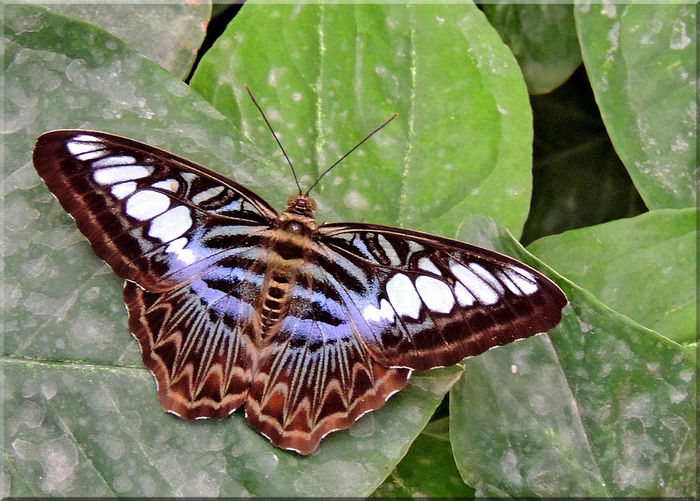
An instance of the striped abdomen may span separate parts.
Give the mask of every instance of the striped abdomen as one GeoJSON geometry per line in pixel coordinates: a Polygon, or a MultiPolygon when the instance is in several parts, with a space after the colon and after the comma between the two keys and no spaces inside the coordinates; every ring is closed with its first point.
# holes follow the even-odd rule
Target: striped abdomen
{"type": "Polygon", "coordinates": [[[254,315],[255,340],[259,347],[268,344],[279,331],[281,321],[286,315],[290,306],[295,286],[302,266],[307,258],[313,243],[312,236],[316,229],[316,225],[314,219],[287,212],[280,216],[278,227],[271,236],[266,244],[268,255],[265,274],[254,315]]]}

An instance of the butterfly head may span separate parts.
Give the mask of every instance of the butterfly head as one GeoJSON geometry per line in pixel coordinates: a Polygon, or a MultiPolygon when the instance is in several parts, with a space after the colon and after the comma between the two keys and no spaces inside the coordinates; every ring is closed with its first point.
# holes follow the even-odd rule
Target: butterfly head
{"type": "Polygon", "coordinates": [[[286,212],[306,218],[314,219],[315,217],[314,213],[316,209],[316,202],[306,194],[293,195],[288,199],[286,212]]]}

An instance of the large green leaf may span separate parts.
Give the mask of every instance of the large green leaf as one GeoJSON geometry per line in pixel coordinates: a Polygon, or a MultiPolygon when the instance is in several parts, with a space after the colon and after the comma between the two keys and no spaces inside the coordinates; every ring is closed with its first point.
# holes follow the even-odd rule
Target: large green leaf
{"type": "Polygon", "coordinates": [[[519,235],[529,206],[531,179],[531,118],[526,91],[517,64],[492,27],[475,5],[259,5],[247,3],[201,62],[192,78],[192,86],[235,122],[272,157],[280,158],[280,153],[242,87],[247,83],[260,99],[306,186],[326,167],[394,112],[400,116],[320,184],[318,196],[336,203],[321,206],[322,216],[400,225],[453,236],[464,214],[476,212],[493,216],[519,235]]]}
{"type": "MultiPolygon", "coordinates": [[[[31,163],[31,151],[39,133],[56,128],[93,128],[126,135],[151,143],[210,166],[262,193],[276,191],[270,187],[289,186],[288,173],[266,161],[232,124],[170,74],[112,36],[88,24],[35,7],[15,5],[4,7],[4,62],[5,104],[3,229],[5,320],[2,384],[5,416],[10,417],[4,431],[5,494],[17,496],[74,495],[172,496],[190,494],[232,496],[326,495],[363,496],[372,492],[401,459],[461,370],[459,366],[418,375],[380,411],[368,414],[350,430],[330,435],[315,455],[304,457],[277,449],[246,425],[241,412],[222,422],[187,423],[161,412],[152,379],[139,360],[138,345],[128,335],[119,279],[99,260],[40,180],[31,163]]],[[[275,203],[284,199],[288,192],[272,198],[275,203]]]]}
{"type": "Polygon", "coordinates": [[[143,54],[173,73],[183,78],[188,75],[200,45],[204,38],[206,26],[212,9],[211,0],[192,2],[180,0],[161,4],[115,3],[53,3],[46,7],[97,25],[129,43],[143,54]]]}
{"type": "Polygon", "coordinates": [[[518,61],[531,94],[543,94],[551,91],[566,81],[581,63],[581,56],[574,22],[573,5],[508,3],[486,3],[482,7],[487,17],[501,35],[518,61]]]}
{"type": "Polygon", "coordinates": [[[602,3],[587,3],[574,10],[584,62],[608,131],[615,147],[648,207],[653,208],[682,208],[696,205],[696,130],[697,126],[696,9],[692,4],[643,5],[602,3]]]}
{"type": "Polygon", "coordinates": [[[697,291],[696,275],[697,209],[670,209],[653,211],[636,217],[572,231],[534,241],[528,248],[576,283],[597,297],[608,306],[644,325],[680,343],[694,342],[696,338],[696,311],[697,291]]]}
{"type": "Polygon", "coordinates": [[[694,349],[681,346],[611,310],[590,294],[549,269],[522,248],[512,236],[488,222],[478,220],[462,233],[548,272],[564,290],[570,301],[561,324],[548,334],[517,342],[466,361],[466,373],[450,394],[450,429],[456,461],[465,481],[477,488],[477,496],[504,495],[519,497],[590,496],[673,496],[692,497],[696,495],[695,459],[696,361],[694,349]]]}

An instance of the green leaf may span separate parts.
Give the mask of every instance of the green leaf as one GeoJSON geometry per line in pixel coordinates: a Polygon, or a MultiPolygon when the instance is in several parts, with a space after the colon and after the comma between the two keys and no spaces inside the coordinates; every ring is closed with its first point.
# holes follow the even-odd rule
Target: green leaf
{"type": "Polygon", "coordinates": [[[584,62],[608,131],[615,147],[648,207],[653,208],[681,208],[694,206],[696,199],[696,128],[697,124],[696,87],[696,8],[690,4],[646,5],[594,3],[576,7],[575,16],[584,62]]]}
{"type": "MultiPolygon", "coordinates": [[[[462,370],[459,366],[416,375],[407,389],[391,399],[385,407],[364,417],[350,430],[330,435],[315,454],[305,457],[279,450],[246,424],[241,412],[220,422],[185,422],[164,413],[158,404],[152,378],[141,362],[137,343],[129,336],[121,294],[121,281],[100,261],[38,177],[31,163],[31,153],[38,134],[54,128],[92,128],[129,136],[150,143],[209,166],[260,192],[288,183],[288,173],[273,165],[227,120],[180,81],[109,34],[92,26],[37,7],[15,5],[5,6],[3,31],[5,99],[3,234],[4,266],[4,312],[3,379],[5,416],[11,417],[4,429],[4,495],[137,496],[215,495],[226,496],[366,496],[376,488],[400,460],[462,370]]],[[[281,193],[272,201],[279,202],[289,193],[281,193]]]]}
{"type": "Polygon", "coordinates": [[[529,90],[530,94],[542,94],[547,93],[564,83],[581,63],[581,56],[574,22],[573,5],[537,4],[494,4],[482,4],[484,12],[491,23],[498,31],[518,61],[529,90]]]}
{"type": "Polygon", "coordinates": [[[463,498],[474,498],[474,490],[464,484],[454,462],[449,437],[448,418],[443,418],[428,424],[424,430],[413,443],[408,452],[397,467],[379,488],[372,494],[372,498],[463,498]]]}
{"type": "Polygon", "coordinates": [[[317,175],[396,111],[399,117],[345,161],[317,189],[318,198],[334,202],[320,205],[323,217],[399,225],[452,236],[465,213],[477,212],[491,215],[519,235],[528,210],[531,181],[531,115],[518,65],[482,13],[473,5],[263,5],[247,3],[201,62],[192,78],[192,86],[246,131],[250,138],[283,166],[280,152],[242,86],[247,83],[259,99],[301,177],[302,186],[308,186],[317,175]]]}
{"type": "Polygon", "coordinates": [[[672,210],[672,209],[654,211],[632,218],[567,232],[563,234],[544,238],[532,243],[528,249],[613,309],[658,332],[680,343],[690,343],[696,339],[696,275],[697,209],[672,210]]]}
{"type": "Polygon", "coordinates": [[[68,4],[52,3],[48,7],[52,10],[92,23],[120,38],[163,67],[184,79],[189,73],[205,34],[212,7],[210,0],[194,2],[171,2],[164,4],[87,3],[83,4],[74,3],[68,4]]]}
{"type": "Polygon", "coordinates": [[[616,154],[604,127],[589,84],[583,71],[578,72],[562,86],[549,95],[531,97],[535,129],[533,171],[533,194],[530,212],[521,240],[527,243],[537,238],[576,228],[636,215],[647,210],[627,171],[616,154]]]}
{"type": "Polygon", "coordinates": [[[318,453],[305,457],[273,448],[265,438],[250,429],[240,413],[226,420],[189,422],[164,414],[154,396],[153,378],[145,369],[39,362],[4,358],[5,411],[8,417],[5,428],[6,464],[9,473],[8,492],[14,496],[191,496],[366,496],[380,483],[394,463],[405,453],[407,442],[396,437],[396,430],[419,432],[442,395],[461,373],[462,367],[419,374],[398,397],[390,400],[385,407],[364,417],[349,431],[334,434],[325,439],[318,453]]]}
{"type": "Polygon", "coordinates": [[[496,349],[467,361],[465,375],[451,392],[450,432],[457,465],[466,482],[477,487],[477,495],[505,495],[517,497],[592,496],[695,497],[695,458],[696,360],[694,349],[685,348],[611,310],[591,295],[545,266],[522,248],[512,236],[489,221],[478,220],[462,232],[544,271],[557,281],[569,298],[562,323],[547,335],[537,336],[496,349]]]}

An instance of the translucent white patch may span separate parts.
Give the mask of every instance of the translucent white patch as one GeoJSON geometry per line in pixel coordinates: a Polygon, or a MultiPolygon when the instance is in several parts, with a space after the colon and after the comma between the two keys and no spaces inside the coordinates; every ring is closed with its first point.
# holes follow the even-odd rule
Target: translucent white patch
{"type": "Polygon", "coordinates": [[[170,198],[166,195],[162,193],[150,190],[141,190],[130,196],[126,203],[126,214],[141,221],[153,218],[167,210],[170,205],[170,198]]]}
{"type": "Polygon", "coordinates": [[[389,280],[386,285],[386,291],[388,298],[397,314],[401,316],[407,316],[415,319],[419,318],[421,302],[417,292],[408,276],[398,273],[389,280]]]}
{"type": "Polygon", "coordinates": [[[152,187],[168,191],[175,192],[178,190],[179,183],[173,179],[162,180],[157,182],[152,185],[152,187]]]}
{"type": "Polygon", "coordinates": [[[433,273],[439,276],[443,275],[440,271],[430,259],[425,257],[421,257],[418,262],[418,267],[423,270],[433,273]]]}
{"type": "Polygon", "coordinates": [[[113,167],[100,169],[94,172],[93,178],[98,184],[105,185],[113,184],[141,178],[145,177],[149,175],[149,171],[146,167],[140,166],[126,166],[122,167],[113,167]]]}
{"type": "Polygon", "coordinates": [[[494,304],[498,302],[500,297],[499,294],[471,270],[461,264],[451,261],[449,266],[451,271],[455,276],[467,289],[474,297],[484,304],[494,304]]]}
{"type": "Polygon", "coordinates": [[[490,285],[498,292],[502,294],[505,290],[503,286],[497,278],[482,266],[477,263],[470,263],[469,266],[477,275],[490,285]]]}
{"type": "Polygon", "coordinates": [[[208,189],[204,191],[198,193],[192,197],[192,204],[199,204],[216,196],[220,194],[224,190],[224,186],[217,186],[208,189]]]}
{"type": "Polygon", "coordinates": [[[114,185],[111,189],[111,193],[118,199],[121,200],[135,191],[137,184],[132,181],[128,181],[130,182],[125,182],[114,185]]]}
{"type": "Polygon", "coordinates": [[[442,313],[449,313],[452,309],[455,303],[455,299],[448,285],[442,281],[429,276],[419,276],[415,282],[415,287],[426,305],[431,311],[442,313]]]}
{"type": "Polygon", "coordinates": [[[426,248],[412,240],[407,240],[409,248],[409,253],[411,254],[422,251],[426,248]]]}
{"type": "Polygon", "coordinates": [[[85,153],[92,152],[97,149],[102,147],[101,141],[96,137],[88,135],[80,135],[67,142],[66,146],[70,153],[76,156],[85,153]]]}
{"type": "Polygon", "coordinates": [[[189,209],[185,206],[177,206],[154,218],[150,226],[148,235],[152,237],[157,238],[164,242],[170,241],[182,236],[192,225],[192,221],[189,209]]]}
{"type": "Polygon", "coordinates": [[[400,265],[401,261],[397,253],[389,241],[382,235],[378,234],[377,240],[387,257],[391,265],[396,266],[400,265]]]}
{"type": "Polygon", "coordinates": [[[466,289],[462,283],[456,282],[454,290],[455,295],[459,304],[463,307],[470,306],[474,304],[476,300],[472,294],[466,289]]]}
{"type": "Polygon", "coordinates": [[[174,253],[178,259],[188,264],[195,263],[196,257],[193,251],[189,249],[184,249],[184,247],[188,242],[188,238],[182,237],[173,241],[166,247],[165,251],[168,253],[174,253]]]}
{"type": "Polygon", "coordinates": [[[191,184],[197,177],[198,176],[193,173],[189,172],[181,172],[181,176],[186,182],[191,184]]]}
{"type": "Polygon", "coordinates": [[[87,151],[76,156],[82,161],[87,161],[96,159],[101,158],[107,155],[107,151],[101,148],[100,149],[96,149],[92,151],[87,151]]]}
{"type": "Polygon", "coordinates": [[[119,156],[110,156],[97,160],[92,163],[92,167],[97,169],[100,168],[122,166],[128,166],[136,163],[136,159],[134,157],[127,155],[121,155],[119,156]]]}
{"type": "Polygon", "coordinates": [[[368,321],[381,324],[393,322],[395,315],[394,311],[389,302],[384,299],[380,300],[380,309],[371,304],[364,308],[362,312],[363,317],[368,321]]]}
{"type": "Polygon", "coordinates": [[[511,267],[505,270],[505,273],[524,294],[529,295],[534,293],[539,289],[535,278],[531,273],[524,269],[519,267],[511,267]]]}

